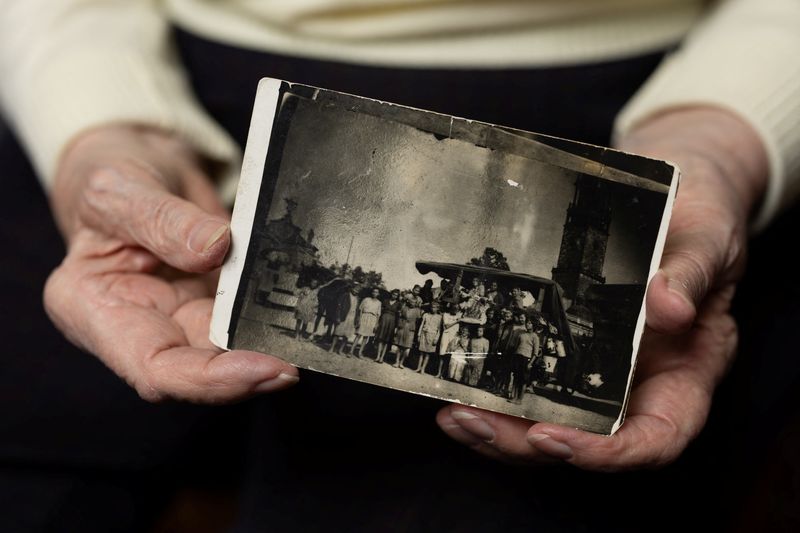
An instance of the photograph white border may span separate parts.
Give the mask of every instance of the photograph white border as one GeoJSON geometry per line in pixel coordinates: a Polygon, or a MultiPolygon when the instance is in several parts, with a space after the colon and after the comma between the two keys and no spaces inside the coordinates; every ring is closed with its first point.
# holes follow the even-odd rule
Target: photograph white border
{"type": "MultiPolygon", "coordinates": [[[[283,83],[292,83],[264,77],[259,83],[247,141],[231,224],[232,242],[228,257],[221,270],[212,316],[209,339],[217,346],[223,349],[229,349],[231,319],[245,264],[262,183],[264,169],[267,161],[274,122],[280,103],[280,91],[283,83]]],[[[650,282],[659,269],[671,217],[672,210],[680,181],[680,169],[673,163],[652,159],[661,163],[666,163],[674,169],[649,269],[648,280],[632,342],[631,362],[626,391],[621,411],[609,434],[616,432],[624,421],[641,340],[646,326],[646,302],[650,282]]],[[[627,174],[574,154],[581,172],[610,181],[629,182],[627,174]],[[619,173],[623,179],[616,178],[615,173],[619,173]]],[[[523,139],[542,146],[545,154],[549,151],[558,155],[558,159],[566,152],[531,139],[523,139]]],[[[554,164],[551,157],[545,157],[543,162],[554,164]]],[[[627,154],[638,158],[653,159],[636,154],[627,154]]],[[[415,394],[436,397],[411,390],[415,394]]],[[[587,144],[567,140],[576,145],[587,144]]]]}

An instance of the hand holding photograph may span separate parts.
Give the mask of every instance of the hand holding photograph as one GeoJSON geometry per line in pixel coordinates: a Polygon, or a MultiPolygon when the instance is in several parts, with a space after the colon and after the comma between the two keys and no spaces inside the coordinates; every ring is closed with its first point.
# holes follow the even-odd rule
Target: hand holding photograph
{"type": "Polygon", "coordinates": [[[275,355],[299,367],[535,420],[558,423],[609,435],[621,425],[644,324],[644,298],[647,284],[659,264],[679,174],[672,164],[603,148],[277,80],[263,79],[259,85],[232,221],[233,245],[221,274],[212,320],[211,340],[221,348],[254,350],[275,355]]]}

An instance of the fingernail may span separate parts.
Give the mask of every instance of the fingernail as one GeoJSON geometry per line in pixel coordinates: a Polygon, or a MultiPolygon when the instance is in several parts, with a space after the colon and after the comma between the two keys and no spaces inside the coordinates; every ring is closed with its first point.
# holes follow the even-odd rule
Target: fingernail
{"type": "Polygon", "coordinates": [[[188,245],[191,250],[196,253],[205,253],[215,244],[219,241],[228,230],[228,225],[215,220],[207,220],[195,226],[190,236],[188,245]]]}
{"type": "Polygon", "coordinates": [[[573,450],[567,445],[557,441],[547,434],[532,434],[527,437],[528,442],[542,452],[553,457],[566,460],[573,457],[573,450]]]}
{"type": "Polygon", "coordinates": [[[495,437],[495,432],[491,426],[477,415],[466,411],[454,410],[449,415],[465,430],[484,441],[491,442],[495,437]]]}
{"type": "Polygon", "coordinates": [[[277,389],[282,389],[288,384],[290,385],[299,382],[300,377],[283,372],[275,377],[261,383],[255,387],[255,392],[270,392],[277,389]]]}
{"type": "Polygon", "coordinates": [[[483,440],[477,437],[477,436],[463,428],[460,424],[455,423],[453,424],[446,424],[441,427],[450,437],[467,446],[476,446],[483,443],[483,440]]]}
{"type": "Polygon", "coordinates": [[[295,383],[299,382],[300,378],[298,376],[283,372],[282,372],[274,379],[277,379],[285,381],[291,383],[295,383]]]}

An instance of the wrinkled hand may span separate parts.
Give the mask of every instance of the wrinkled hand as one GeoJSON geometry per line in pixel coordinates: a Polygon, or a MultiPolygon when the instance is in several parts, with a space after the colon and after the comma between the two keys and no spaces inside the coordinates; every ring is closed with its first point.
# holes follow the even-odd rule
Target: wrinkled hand
{"type": "Polygon", "coordinates": [[[705,424],[714,390],[733,359],[737,341],[737,328],[729,312],[736,284],[744,267],[748,215],[764,191],[767,172],[766,154],[754,132],[736,117],[722,110],[698,107],[676,110],[651,118],[620,142],[621,149],[676,162],[681,168],[683,176],[672,217],[660,270],[650,282],[647,298],[647,329],[643,339],[625,424],[611,438],[548,423],[532,423],[522,419],[456,405],[442,408],[436,420],[449,436],[487,456],[511,462],[535,463],[561,460],[589,470],[617,470],[661,466],[677,458],[705,424]]]}
{"type": "Polygon", "coordinates": [[[259,393],[281,389],[297,381],[297,369],[278,359],[253,352],[241,351],[222,352],[207,340],[216,277],[212,274],[220,265],[231,242],[227,215],[195,154],[185,144],[164,132],[133,126],[115,126],[96,129],[80,136],[66,150],[56,175],[51,201],[56,220],[67,241],[68,251],[63,263],[51,274],[45,289],[45,306],[52,320],[73,343],[92,353],[126,381],[147,401],[171,398],[210,403],[234,401],[259,393]]]}

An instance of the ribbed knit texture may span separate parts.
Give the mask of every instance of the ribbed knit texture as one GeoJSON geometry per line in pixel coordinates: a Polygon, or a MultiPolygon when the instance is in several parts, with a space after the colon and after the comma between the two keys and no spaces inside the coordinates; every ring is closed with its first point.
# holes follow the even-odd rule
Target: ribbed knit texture
{"type": "Polygon", "coordinates": [[[680,50],[667,59],[655,74],[623,111],[617,120],[617,135],[623,133],[645,118],[665,109],[696,104],[717,106],[736,113],[757,131],[765,145],[770,164],[770,181],[760,212],[754,222],[755,229],[762,229],[776,213],[800,195],[800,0],[731,0],[725,4],[690,36],[680,50]]]}
{"type": "Polygon", "coordinates": [[[224,131],[200,109],[168,45],[166,21],[150,2],[125,1],[95,2],[62,2],[56,5],[48,0],[0,1],[0,103],[23,142],[45,187],[50,185],[62,150],[80,132],[105,124],[127,122],[158,126],[177,133],[210,158],[227,163],[224,173],[231,177],[238,176],[239,149],[224,131]]]}

